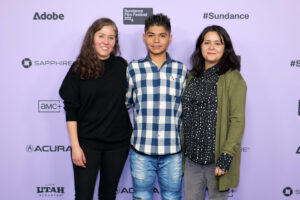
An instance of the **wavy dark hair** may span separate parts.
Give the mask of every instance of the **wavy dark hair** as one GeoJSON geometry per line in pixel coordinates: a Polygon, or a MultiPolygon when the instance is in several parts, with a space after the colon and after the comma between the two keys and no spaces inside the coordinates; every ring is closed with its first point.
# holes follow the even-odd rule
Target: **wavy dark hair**
{"type": "Polygon", "coordinates": [[[169,17],[161,13],[158,14],[149,16],[145,20],[145,25],[144,29],[145,33],[147,32],[151,25],[152,26],[163,26],[170,34],[171,32],[171,25],[169,17]]]}
{"type": "Polygon", "coordinates": [[[98,57],[96,51],[94,47],[94,36],[96,32],[100,30],[105,26],[111,26],[116,34],[115,39],[115,45],[111,54],[114,55],[121,52],[120,51],[118,35],[118,30],[116,25],[115,22],[108,18],[100,18],[93,22],[94,23],[90,26],[85,35],[81,49],[76,61],[75,64],[73,71],[76,72],[80,73],[80,79],[95,79],[99,78],[102,74],[104,70],[104,65],[98,57]]]}
{"type": "Polygon", "coordinates": [[[197,40],[195,50],[192,55],[191,58],[192,69],[191,72],[195,75],[200,75],[205,69],[205,61],[202,55],[201,46],[204,40],[205,35],[209,32],[216,32],[219,36],[221,40],[222,44],[224,44],[224,53],[222,57],[218,63],[218,73],[219,75],[223,74],[229,70],[230,69],[234,70],[235,69],[241,70],[240,69],[240,62],[233,48],[233,46],[229,35],[225,29],[223,27],[215,25],[214,25],[206,27],[203,31],[202,31],[197,40]]]}

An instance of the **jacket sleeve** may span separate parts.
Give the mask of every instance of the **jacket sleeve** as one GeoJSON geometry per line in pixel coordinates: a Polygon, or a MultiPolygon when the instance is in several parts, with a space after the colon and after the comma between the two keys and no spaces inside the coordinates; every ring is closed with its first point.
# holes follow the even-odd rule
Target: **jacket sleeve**
{"type": "Polygon", "coordinates": [[[228,101],[229,107],[228,112],[229,110],[228,118],[229,116],[228,123],[228,133],[224,148],[222,150],[223,153],[226,153],[234,157],[235,153],[241,148],[241,142],[245,126],[245,113],[246,95],[247,87],[245,82],[240,73],[235,69],[232,73],[232,77],[230,81],[228,90],[225,92],[228,92],[228,101]]]}
{"type": "Polygon", "coordinates": [[[73,64],[64,79],[60,88],[59,93],[61,97],[64,101],[64,108],[66,112],[66,121],[77,121],[78,119],[78,112],[80,108],[80,102],[79,83],[80,79],[78,74],[72,71],[73,67],[73,64]]]}

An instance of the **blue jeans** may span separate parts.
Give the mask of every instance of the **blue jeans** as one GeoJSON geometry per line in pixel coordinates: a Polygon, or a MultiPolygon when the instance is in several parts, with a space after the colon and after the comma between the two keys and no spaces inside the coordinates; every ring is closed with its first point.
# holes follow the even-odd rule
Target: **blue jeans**
{"type": "Polygon", "coordinates": [[[157,173],[162,199],[165,200],[181,200],[182,169],[182,154],[180,153],[169,155],[151,156],[140,154],[130,148],[130,155],[131,173],[133,182],[133,186],[134,190],[133,197],[134,200],[152,200],[155,181],[156,175],[157,173]]]}

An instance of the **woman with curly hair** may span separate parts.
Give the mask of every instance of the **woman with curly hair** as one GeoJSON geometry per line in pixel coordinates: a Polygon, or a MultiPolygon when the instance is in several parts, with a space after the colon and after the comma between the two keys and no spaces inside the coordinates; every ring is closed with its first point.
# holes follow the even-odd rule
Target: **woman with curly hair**
{"type": "Polygon", "coordinates": [[[112,200],[116,198],[116,191],[121,174],[128,155],[129,147],[129,141],[132,130],[129,116],[125,106],[126,78],[126,71],[127,63],[123,58],[115,55],[119,52],[118,34],[118,30],[115,24],[111,19],[106,18],[102,18],[95,21],[89,28],[84,39],[79,56],[72,66],[64,79],[59,92],[64,102],[64,106],[66,113],[66,119],[72,150],[72,158],[75,181],[75,200],[92,200],[93,198],[95,183],[99,169],[100,171],[99,199],[112,200]]]}

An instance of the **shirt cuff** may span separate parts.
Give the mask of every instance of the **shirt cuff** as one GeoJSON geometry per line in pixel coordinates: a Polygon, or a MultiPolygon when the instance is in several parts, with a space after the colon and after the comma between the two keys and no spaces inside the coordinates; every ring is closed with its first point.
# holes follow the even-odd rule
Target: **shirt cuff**
{"type": "Polygon", "coordinates": [[[66,111],[66,121],[77,121],[77,112],[71,111],[66,111]]]}
{"type": "Polygon", "coordinates": [[[232,156],[228,154],[224,153],[222,153],[219,158],[216,165],[218,167],[224,171],[228,171],[229,170],[232,159],[232,156]]]}

